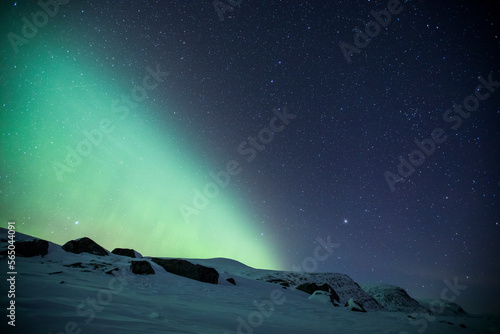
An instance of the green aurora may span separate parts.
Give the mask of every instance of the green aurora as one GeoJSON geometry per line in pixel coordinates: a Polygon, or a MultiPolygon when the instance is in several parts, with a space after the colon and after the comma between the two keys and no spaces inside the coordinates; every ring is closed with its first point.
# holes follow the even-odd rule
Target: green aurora
{"type": "MultiPolygon", "coordinates": [[[[145,255],[156,256],[194,258],[228,257],[254,267],[280,269],[277,245],[271,245],[254,226],[249,209],[234,198],[238,198],[230,184],[211,200],[209,204],[186,222],[179,208],[180,203],[190,205],[193,200],[195,188],[200,190],[211,180],[207,174],[218,169],[202,159],[200,153],[192,149],[188,140],[178,140],[182,129],[169,129],[163,125],[159,126],[147,110],[151,105],[148,100],[127,105],[121,97],[131,95],[134,84],[119,86],[115,81],[82,60],[82,56],[71,55],[61,47],[37,46],[33,43],[25,47],[12,63],[4,65],[12,73],[6,76],[9,90],[3,93],[1,132],[2,137],[1,212],[2,226],[6,226],[8,221],[15,221],[18,231],[61,244],[71,239],[88,236],[109,250],[118,247],[133,248],[145,255]],[[76,158],[74,151],[81,152],[76,158]]],[[[129,72],[124,77],[140,85],[147,74],[146,66],[154,70],[157,64],[144,64],[143,74],[135,79],[129,72]]],[[[165,106],[161,112],[174,112],[174,107],[165,106]]],[[[165,90],[160,81],[157,90],[165,90]]],[[[151,77],[147,82],[151,87],[154,81],[151,77]]]]}

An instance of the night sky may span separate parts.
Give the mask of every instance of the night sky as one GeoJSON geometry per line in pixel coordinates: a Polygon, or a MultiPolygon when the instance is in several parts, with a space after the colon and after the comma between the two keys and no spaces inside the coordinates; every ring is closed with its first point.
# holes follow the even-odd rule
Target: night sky
{"type": "Polygon", "coordinates": [[[348,1],[279,1],[221,0],[217,9],[208,1],[73,1],[44,9],[34,1],[3,1],[1,10],[0,193],[1,227],[14,220],[18,231],[61,244],[86,235],[106,248],[129,247],[146,255],[195,258],[228,257],[258,268],[337,272],[345,273],[361,284],[389,283],[405,288],[414,298],[439,297],[449,281],[464,286],[454,300],[470,312],[500,311],[500,179],[498,174],[500,109],[500,3],[496,1],[348,1]],[[334,246],[331,253],[314,251],[329,239],[334,246]]]}

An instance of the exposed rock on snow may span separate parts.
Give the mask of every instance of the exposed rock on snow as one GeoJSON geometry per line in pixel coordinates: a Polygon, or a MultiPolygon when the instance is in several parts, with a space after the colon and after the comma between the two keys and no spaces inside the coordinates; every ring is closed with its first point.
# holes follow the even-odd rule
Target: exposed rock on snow
{"type": "Polygon", "coordinates": [[[168,272],[203,282],[208,283],[214,284],[218,284],[219,273],[215,269],[207,267],[197,264],[193,264],[189,261],[178,259],[172,259],[152,258],[151,260],[164,268],[168,272]]]}
{"type": "Polygon", "coordinates": [[[113,254],[118,255],[125,256],[133,258],[139,257],[137,256],[136,255],[136,251],[132,250],[134,249],[119,248],[115,248],[112,252],[113,254]]]}
{"type": "Polygon", "coordinates": [[[36,239],[31,241],[19,241],[15,243],[16,255],[24,257],[32,257],[40,255],[43,257],[44,255],[48,254],[48,249],[49,245],[48,241],[40,239],[36,239]]]}
{"type": "Polygon", "coordinates": [[[430,310],[433,314],[439,315],[450,316],[465,316],[469,314],[459,305],[453,302],[448,301],[443,299],[425,299],[423,300],[419,300],[420,304],[423,305],[430,310]]]}
{"type": "Polygon", "coordinates": [[[298,290],[300,290],[312,295],[313,294],[317,291],[324,291],[328,293],[329,294],[331,303],[335,306],[338,306],[339,301],[340,303],[340,298],[333,288],[329,285],[325,283],[321,285],[319,285],[315,283],[304,283],[294,287],[298,290]]]}
{"type": "Polygon", "coordinates": [[[409,296],[405,290],[399,287],[391,285],[383,284],[385,285],[369,286],[363,286],[363,290],[365,291],[378,301],[383,307],[389,311],[398,312],[404,312],[408,313],[417,312],[431,313],[428,309],[409,296]]]}
{"type": "MultiPolygon", "coordinates": [[[[63,251],[59,245],[49,242],[48,253],[45,257],[20,257],[15,261],[23,271],[23,278],[16,281],[16,305],[22,305],[22,311],[16,314],[16,325],[20,333],[59,333],[71,327],[73,332],[110,333],[140,332],[157,333],[203,333],[207,334],[234,333],[282,333],[293,334],[316,333],[362,333],[381,334],[423,331],[422,327],[425,320],[425,334],[480,333],[500,333],[498,317],[461,315],[464,310],[454,303],[437,300],[421,301],[422,306],[428,306],[434,314],[390,312],[370,312],[385,309],[346,275],[340,274],[273,271],[252,268],[231,259],[194,259],[178,260],[156,259],[170,269],[177,263],[179,267],[191,272],[182,276],[190,277],[205,272],[215,276],[214,283],[221,279],[221,285],[208,285],[169,273],[159,268],[150,258],[138,259],[114,255],[102,257],[89,253],[75,254],[63,251]],[[310,296],[296,289],[283,289],[285,284],[295,287],[306,283],[316,289],[326,284],[336,291],[341,304],[350,308],[329,306],[331,293],[318,289],[310,296]],[[136,275],[132,262],[146,262],[155,270],[155,275],[136,275]],[[225,282],[231,278],[238,282],[237,287],[225,282]],[[89,317],[94,311],[96,316],[94,321],[89,317]]],[[[0,228],[0,251],[6,248],[8,230],[0,228]]],[[[18,241],[33,241],[33,237],[19,233],[15,236],[18,241]]],[[[8,291],[6,283],[2,290],[8,291]]]]}
{"type": "Polygon", "coordinates": [[[85,268],[81,262],[77,262],[75,263],[62,265],[69,268],[81,268],[81,269],[85,268]]]}
{"type": "Polygon", "coordinates": [[[236,285],[234,278],[227,278],[226,281],[234,285],[236,285]]]}
{"type": "Polygon", "coordinates": [[[68,264],[63,264],[64,267],[80,269],[84,269],[81,271],[85,272],[89,272],[98,270],[101,271],[107,271],[110,267],[111,266],[107,263],[102,262],[98,262],[94,260],[90,260],[90,261],[85,263],[79,262],[68,264]]]}
{"type": "Polygon", "coordinates": [[[286,281],[282,279],[270,279],[266,281],[270,283],[278,284],[282,285],[284,287],[290,287],[290,284],[286,281]]]}
{"type": "Polygon", "coordinates": [[[345,307],[348,307],[351,311],[362,312],[367,312],[360,303],[359,303],[355,301],[352,298],[348,300],[348,301],[345,305],[345,307]]]}
{"type": "MultiPolygon", "coordinates": [[[[328,292],[320,290],[317,290],[307,298],[310,300],[324,304],[328,304],[332,303],[331,298],[331,294],[328,292]]],[[[337,304],[332,304],[335,306],[340,306],[337,304]]]]}
{"type": "Polygon", "coordinates": [[[135,274],[143,275],[144,274],[155,274],[155,272],[151,265],[148,261],[142,260],[144,261],[131,261],[131,271],[135,274]]]}
{"type": "Polygon", "coordinates": [[[104,256],[108,255],[108,251],[107,251],[91,239],[86,237],[79,239],[69,241],[61,247],[67,252],[78,254],[86,252],[91,254],[104,256]]]}
{"type": "Polygon", "coordinates": [[[335,292],[339,298],[340,304],[344,304],[351,298],[362,304],[364,308],[369,311],[375,311],[384,310],[383,306],[367,293],[354,281],[347,275],[338,273],[305,273],[297,272],[267,271],[256,271],[252,272],[248,271],[248,277],[268,282],[278,281],[279,280],[287,282],[292,286],[298,286],[305,283],[328,284],[335,292]]]}

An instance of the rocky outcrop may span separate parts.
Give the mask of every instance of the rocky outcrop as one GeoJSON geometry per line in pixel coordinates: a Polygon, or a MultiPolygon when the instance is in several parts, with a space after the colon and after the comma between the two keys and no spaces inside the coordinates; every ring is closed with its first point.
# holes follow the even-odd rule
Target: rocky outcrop
{"type": "Polygon", "coordinates": [[[348,300],[348,301],[345,305],[345,307],[349,308],[351,311],[360,312],[367,312],[360,303],[355,301],[352,298],[348,300]]]}
{"type": "Polygon", "coordinates": [[[270,279],[268,280],[267,281],[267,282],[277,284],[279,284],[284,287],[290,287],[290,283],[282,279],[270,279]]]}
{"type": "Polygon", "coordinates": [[[297,286],[304,283],[315,283],[318,285],[328,284],[335,292],[338,296],[340,300],[339,304],[343,305],[351,298],[362,305],[365,310],[370,311],[375,311],[384,310],[384,307],[376,300],[366,292],[353,280],[348,275],[337,273],[315,273],[297,272],[261,271],[255,273],[249,274],[248,277],[267,282],[282,280],[288,282],[292,286],[297,286]]]}
{"type": "Polygon", "coordinates": [[[119,248],[115,248],[112,252],[113,254],[118,255],[125,256],[133,258],[136,258],[136,253],[133,249],[119,248]]]}
{"type": "Polygon", "coordinates": [[[214,284],[218,284],[219,273],[215,269],[192,263],[188,261],[180,259],[170,259],[152,258],[151,260],[159,265],[164,268],[167,272],[203,282],[208,283],[214,284]]]}
{"type": "Polygon", "coordinates": [[[339,301],[340,303],[340,298],[333,288],[329,285],[326,283],[319,285],[315,283],[304,283],[294,287],[298,290],[303,291],[311,295],[316,291],[324,291],[328,293],[329,293],[331,302],[334,306],[338,306],[339,301]]]}
{"type": "Polygon", "coordinates": [[[105,256],[109,254],[106,250],[91,239],[87,237],[83,238],[69,241],[61,247],[62,249],[68,252],[78,254],[86,252],[91,254],[105,256]]]}
{"type": "MultiPolygon", "coordinates": [[[[315,292],[308,297],[308,300],[319,303],[324,304],[332,304],[331,295],[331,293],[324,291],[320,290],[316,290],[315,292]]],[[[340,305],[334,302],[333,301],[333,306],[338,306],[340,305]]]]}
{"type": "Polygon", "coordinates": [[[151,265],[148,261],[142,260],[144,261],[131,261],[131,270],[134,274],[143,275],[151,274],[155,274],[155,272],[151,265]]]}
{"type": "Polygon", "coordinates": [[[234,285],[236,285],[236,283],[234,279],[235,278],[227,278],[226,281],[234,285]]]}
{"type": "Polygon", "coordinates": [[[48,249],[49,245],[48,241],[39,239],[28,241],[17,241],[15,244],[16,255],[23,257],[32,257],[40,255],[43,257],[44,255],[48,254],[48,249]]]}
{"type": "Polygon", "coordinates": [[[414,312],[424,312],[429,313],[428,309],[424,307],[414,299],[409,296],[405,290],[399,287],[391,285],[379,285],[375,286],[364,286],[363,289],[380,303],[386,310],[394,312],[405,312],[409,313],[414,312]]]}

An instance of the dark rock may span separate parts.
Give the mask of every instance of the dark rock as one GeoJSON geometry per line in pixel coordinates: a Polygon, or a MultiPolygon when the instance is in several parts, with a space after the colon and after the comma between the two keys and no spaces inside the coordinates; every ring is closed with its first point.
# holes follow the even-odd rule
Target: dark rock
{"type": "Polygon", "coordinates": [[[170,259],[152,258],[151,260],[156,263],[162,267],[168,272],[203,282],[208,283],[214,284],[218,284],[219,273],[215,269],[196,264],[193,264],[188,261],[180,259],[170,259]]]}
{"type": "Polygon", "coordinates": [[[333,305],[336,306],[340,301],[340,299],[338,295],[334,290],[329,284],[325,283],[321,285],[317,285],[316,283],[304,283],[297,286],[296,289],[303,291],[309,294],[313,294],[314,292],[318,290],[328,292],[330,293],[330,299],[333,305]]]}
{"type": "Polygon", "coordinates": [[[104,263],[95,261],[96,260],[91,260],[89,264],[88,262],[88,266],[91,266],[93,270],[104,269],[108,266],[104,263]]]}
{"type": "Polygon", "coordinates": [[[131,261],[131,271],[135,274],[140,274],[138,275],[147,274],[155,274],[154,270],[149,262],[144,260],[145,261],[131,261]]]}
{"type": "Polygon", "coordinates": [[[360,303],[359,303],[355,301],[351,298],[344,306],[350,308],[351,311],[362,312],[367,312],[360,303]]]}
{"type": "Polygon", "coordinates": [[[290,283],[288,281],[281,279],[269,279],[265,281],[267,282],[277,284],[279,284],[283,286],[284,287],[290,287],[290,283]]]}
{"type": "MultiPolygon", "coordinates": [[[[90,272],[98,270],[102,270],[103,271],[107,269],[108,267],[109,266],[103,263],[99,263],[91,260],[91,262],[90,263],[86,263],[78,262],[70,264],[64,264],[63,266],[71,268],[76,268],[85,269],[81,272],[90,272]],[[90,269],[91,269],[93,270],[89,270],[90,269]]],[[[118,269],[114,269],[112,270],[116,270],[118,269]]]]}
{"type": "Polygon", "coordinates": [[[36,239],[31,241],[19,241],[15,242],[15,248],[17,256],[26,257],[32,257],[40,255],[43,257],[44,255],[48,254],[48,250],[49,244],[47,240],[36,239]]]}
{"type": "Polygon", "coordinates": [[[408,318],[412,319],[416,319],[416,318],[410,315],[408,315],[408,318]]]}
{"type": "Polygon", "coordinates": [[[459,327],[466,328],[467,328],[465,324],[460,324],[459,327]]]}
{"type": "Polygon", "coordinates": [[[119,248],[115,248],[112,252],[113,254],[130,257],[132,258],[136,258],[135,253],[136,252],[132,249],[119,248]]]}
{"type": "Polygon", "coordinates": [[[227,278],[226,281],[234,285],[236,285],[235,280],[232,278],[227,278]]]}
{"type": "Polygon", "coordinates": [[[79,254],[84,252],[96,255],[106,256],[109,253],[105,249],[89,238],[85,237],[80,239],[68,241],[67,243],[62,246],[62,249],[68,252],[79,254]]]}
{"type": "Polygon", "coordinates": [[[110,275],[114,275],[113,273],[114,271],[118,271],[120,269],[116,268],[114,268],[112,269],[105,272],[105,273],[110,275]]]}
{"type": "Polygon", "coordinates": [[[48,273],[48,275],[51,275],[63,273],[62,271],[58,271],[56,272],[48,273]]]}
{"type": "Polygon", "coordinates": [[[0,246],[2,249],[0,251],[0,256],[4,256],[7,257],[8,255],[8,239],[0,238],[0,246]]]}

